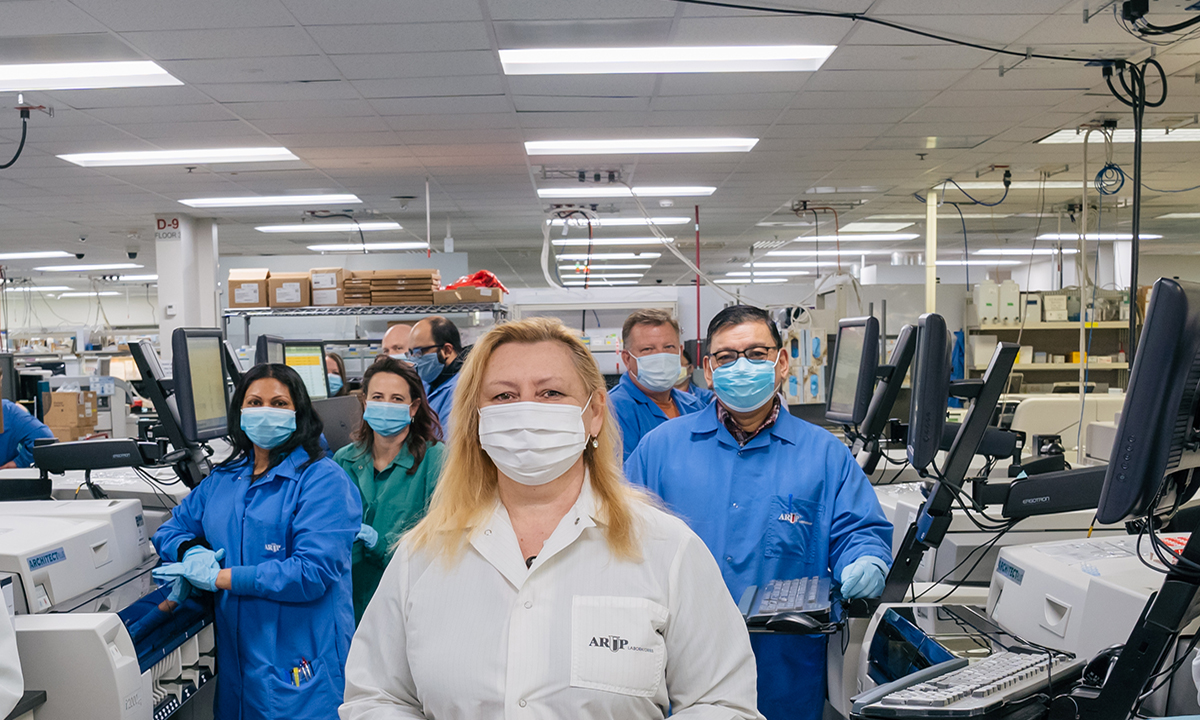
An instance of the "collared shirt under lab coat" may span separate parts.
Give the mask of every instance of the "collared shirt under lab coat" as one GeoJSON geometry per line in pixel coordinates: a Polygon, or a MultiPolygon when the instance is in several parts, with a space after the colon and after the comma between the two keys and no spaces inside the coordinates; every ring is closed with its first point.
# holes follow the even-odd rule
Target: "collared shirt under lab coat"
{"type": "Polygon", "coordinates": [[[448,440],[450,433],[450,418],[454,393],[461,373],[457,372],[437,387],[431,389],[429,385],[425,386],[429,406],[437,415],[443,431],[442,440],[448,440]]]}
{"type": "Polygon", "coordinates": [[[679,520],[647,505],[642,508],[642,563],[615,559],[595,518],[594,496],[588,482],[528,570],[505,508],[500,503],[454,564],[402,545],[389,566],[355,636],[347,665],[346,703],[340,710],[342,720],[521,718],[560,720],[663,718],[669,711],[674,718],[756,718],[754,661],[744,623],[722,583],[718,569],[698,537],[679,520]]]}
{"type": "MultiPolygon", "coordinates": [[[[645,437],[624,466],[629,481],[652,490],[685,519],[715,555],[732,598],[740,598],[749,585],[763,586],[771,580],[818,576],[839,578],[842,570],[860,556],[878,557],[890,566],[892,530],[867,479],[844,444],[827,431],[800,420],[782,408],[775,423],[740,446],[718,418],[716,402],[701,412],[663,424],[645,437]]],[[[823,637],[756,635],[753,640],[759,671],[759,708],[767,718],[820,718],[825,691],[825,650],[823,637]]]]}
{"type": "MultiPolygon", "coordinates": [[[[652,430],[669,420],[662,409],[625,373],[621,376],[617,386],[610,391],[609,396],[612,411],[619,423],[622,433],[623,459],[627,460],[641,439],[652,430]]],[[[703,410],[706,404],[696,396],[671,387],[670,393],[680,416],[703,410]]]]}

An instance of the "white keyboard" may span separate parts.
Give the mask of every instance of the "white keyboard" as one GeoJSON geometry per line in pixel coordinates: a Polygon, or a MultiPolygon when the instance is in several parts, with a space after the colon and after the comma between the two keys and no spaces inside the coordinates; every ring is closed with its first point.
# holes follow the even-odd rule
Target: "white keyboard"
{"type": "Polygon", "coordinates": [[[914,717],[947,718],[970,717],[990,712],[1005,704],[1019,700],[1046,689],[1051,677],[1064,679],[1082,667],[1084,661],[1060,656],[1050,657],[1046,654],[999,652],[966,667],[931,677],[913,678],[916,683],[903,687],[904,679],[857,697],[855,704],[863,715],[879,717],[914,717]]]}

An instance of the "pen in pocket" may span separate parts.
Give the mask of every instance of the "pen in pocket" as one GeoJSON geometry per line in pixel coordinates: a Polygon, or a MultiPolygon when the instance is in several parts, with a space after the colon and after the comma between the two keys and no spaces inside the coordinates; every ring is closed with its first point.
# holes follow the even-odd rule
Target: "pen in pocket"
{"type": "Polygon", "coordinates": [[[302,673],[306,679],[311,680],[313,677],[313,673],[311,664],[304,658],[302,658],[300,667],[302,673]]]}
{"type": "Polygon", "coordinates": [[[300,683],[300,673],[299,668],[293,667],[292,672],[293,679],[295,686],[299,687],[300,683]]]}

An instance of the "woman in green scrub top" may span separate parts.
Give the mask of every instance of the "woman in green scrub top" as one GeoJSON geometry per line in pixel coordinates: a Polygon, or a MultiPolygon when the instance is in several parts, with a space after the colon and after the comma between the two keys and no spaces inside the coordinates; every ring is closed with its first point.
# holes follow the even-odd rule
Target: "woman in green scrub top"
{"type": "Polygon", "coordinates": [[[355,442],[338,451],[333,458],[355,482],[362,496],[363,521],[352,551],[352,572],[355,621],[359,622],[378,585],[399,536],[424,516],[442,466],[444,446],[437,439],[441,433],[437,418],[429,408],[420,378],[411,366],[386,356],[382,356],[365,372],[362,383],[365,406],[362,423],[354,435],[355,442]]]}

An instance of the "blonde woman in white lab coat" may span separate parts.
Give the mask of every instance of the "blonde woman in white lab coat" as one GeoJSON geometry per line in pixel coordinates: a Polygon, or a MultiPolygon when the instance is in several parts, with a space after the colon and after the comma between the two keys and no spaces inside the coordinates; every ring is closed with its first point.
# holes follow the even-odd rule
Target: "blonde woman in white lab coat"
{"type": "Polygon", "coordinates": [[[403,540],[359,626],[349,654],[343,720],[374,718],[464,718],[507,717],[599,719],[719,717],[757,719],[755,665],[746,629],[707,548],[682,521],[662,511],[624,481],[620,468],[619,430],[608,410],[604,381],[588,349],[556,320],[540,318],[498,325],[478,342],[465,363],[455,397],[447,459],[426,518],[403,540]]]}

